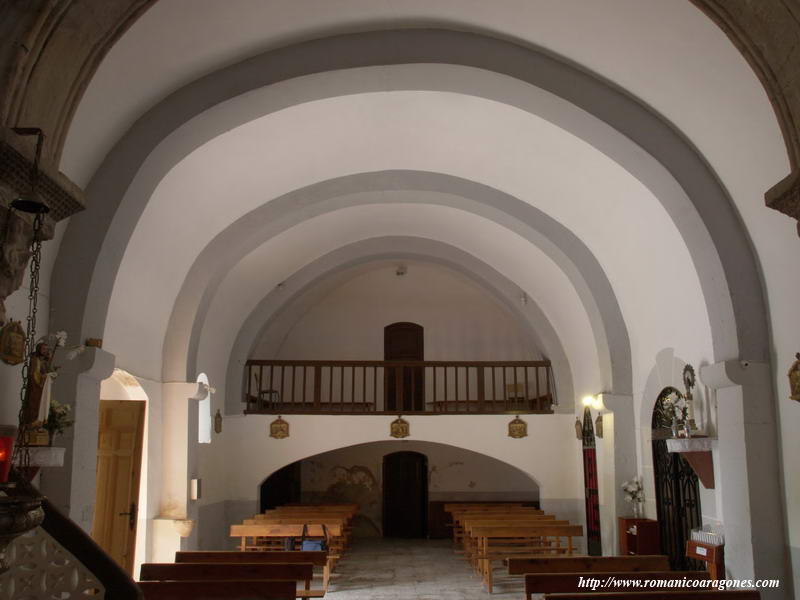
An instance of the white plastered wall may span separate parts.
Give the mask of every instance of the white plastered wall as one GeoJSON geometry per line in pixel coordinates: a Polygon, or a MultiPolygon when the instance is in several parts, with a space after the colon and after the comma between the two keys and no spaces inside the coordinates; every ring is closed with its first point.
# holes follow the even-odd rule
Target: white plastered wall
{"type": "Polygon", "coordinates": [[[396,322],[414,322],[424,327],[425,360],[537,360],[541,354],[524,335],[523,329],[504,308],[484,291],[449,269],[417,262],[397,261],[407,267],[406,275],[398,276],[393,265],[383,265],[342,285],[293,324],[285,337],[276,339],[269,330],[256,347],[252,358],[355,360],[383,360],[383,327],[396,322]]]}

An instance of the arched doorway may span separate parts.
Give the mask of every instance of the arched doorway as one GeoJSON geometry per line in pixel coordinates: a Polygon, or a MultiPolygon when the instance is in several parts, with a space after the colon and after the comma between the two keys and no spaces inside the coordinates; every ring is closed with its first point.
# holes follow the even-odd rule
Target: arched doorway
{"type": "Polygon", "coordinates": [[[428,473],[427,456],[417,452],[396,452],[384,456],[383,465],[383,537],[421,538],[427,537],[428,473]]]}
{"type": "Polygon", "coordinates": [[[286,504],[297,503],[301,502],[301,461],[296,461],[276,471],[265,480],[260,487],[260,513],[286,504]]]}
{"type": "Polygon", "coordinates": [[[668,386],[660,392],[653,411],[652,420],[652,446],[657,514],[659,524],[662,553],[669,556],[672,569],[686,570],[703,569],[702,564],[685,556],[686,542],[692,529],[702,525],[698,478],[694,471],[685,459],[678,453],[669,453],[665,442],[671,435],[672,416],[665,404],[665,400],[673,394],[680,394],[676,388],[668,386]]]}
{"type": "Polygon", "coordinates": [[[148,451],[146,410],[149,397],[137,379],[126,371],[115,367],[113,374],[101,382],[99,408],[95,496],[95,506],[91,534],[93,539],[121,566],[129,573],[136,573],[145,556],[147,528],[142,522],[148,513],[147,500],[148,464],[142,458],[148,451]]]}
{"type": "MultiPolygon", "coordinates": [[[[409,411],[424,411],[424,368],[418,367],[399,366],[395,368],[387,368],[385,377],[386,405],[386,410],[409,411]]],[[[398,322],[384,327],[384,360],[402,363],[424,360],[424,328],[418,324],[407,322],[398,322]]]]}

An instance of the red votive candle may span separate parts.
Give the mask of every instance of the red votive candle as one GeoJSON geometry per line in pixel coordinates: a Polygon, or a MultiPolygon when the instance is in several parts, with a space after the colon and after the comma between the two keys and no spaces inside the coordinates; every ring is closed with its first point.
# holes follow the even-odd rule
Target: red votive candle
{"type": "Polygon", "coordinates": [[[7,483],[12,461],[14,440],[15,438],[15,428],[0,426],[0,483],[7,483]],[[12,428],[14,432],[10,431],[12,428]]]}

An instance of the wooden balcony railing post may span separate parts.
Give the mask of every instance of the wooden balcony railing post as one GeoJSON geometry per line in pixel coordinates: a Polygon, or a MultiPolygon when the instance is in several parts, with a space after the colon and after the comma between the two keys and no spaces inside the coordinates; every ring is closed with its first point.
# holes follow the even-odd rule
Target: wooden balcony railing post
{"type": "Polygon", "coordinates": [[[444,373],[444,412],[448,412],[449,408],[448,382],[447,366],[443,367],[444,373]]]}
{"type": "MultiPolygon", "coordinates": [[[[550,369],[548,365],[545,369],[546,379],[546,396],[547,398],[551,398],[550,374],[550,369]]],[[[551,404],[552,406],[552,401],[551,404]]]]}
{"type": "Polygon", "coordinates": [[[322,367],[317,364],[314,368],[314,382],[313,399],[315,408],[315,412],[320,410],[321,396],[322,374],[322,367]]]}
{"type": "Polygon", "coordinates": [[[477,367],[477,377],[478,399],[480,410],[483,411],[485,410],[485,390],[484,369],[481,365],[477,367]]]}
{"type": "Polygon", "coordinates": [[[396,410],[400,411],[404,408],[403,403],[403,381],[404,371],[402,366],[398,367],[395,367],[394,371],[395,373],[395,394],[394,405],[396,410]]]}

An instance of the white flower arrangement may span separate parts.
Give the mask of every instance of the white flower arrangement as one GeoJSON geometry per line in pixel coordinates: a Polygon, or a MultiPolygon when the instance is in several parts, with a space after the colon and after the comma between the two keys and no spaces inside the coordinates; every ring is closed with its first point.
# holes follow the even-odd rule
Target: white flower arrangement
{"type": "Polygon", "coordinates": [[[681,424],[687,420],[688,416],[688,403],[685,397],[678,392],[673,392],[663,400],[665,409],[670,413],[674,421],[681,424]]]}
{"type": "Polygon", "coordinates": [[[637,478],[622,483],[622,488],[625,493],[625,501],[633,503],[640,503],[644,502],[643,487],[641,481],[637,478]]]}

